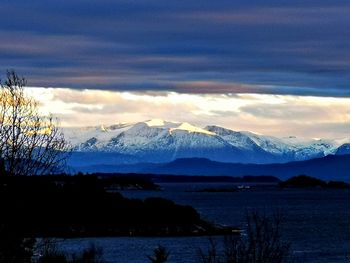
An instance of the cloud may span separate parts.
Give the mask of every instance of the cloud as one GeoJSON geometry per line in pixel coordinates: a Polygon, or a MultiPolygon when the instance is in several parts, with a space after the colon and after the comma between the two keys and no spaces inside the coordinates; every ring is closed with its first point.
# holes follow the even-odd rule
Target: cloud
{"type": "Polygon", "coordinates": [[[326,108],[321,106],[317,107],[310,107],[310,105],[301,105],[297,103],[293,104],[287,103],[283,103],[285,104],[277,105],[266,104],[252,105],[239,108],[242,112],[247,113],[259,118],[279,119],[298,120],[309,120],[312,118],[324,118],[331,117],[328,112],[326,108]]]}
{"type": "Polygon", "coordinates": [[[159,118],[171,121],[188,122],[201,127],[208,125],[218,125],[238,131],[243,130],[264,134],[280,136],[294,135],[303,137],[334,138],[347,138],[350,133],[350,98],[345,98],[304,96],[242,93],[233,95],[217,94],[188,94],[172,92],[162,93],[158,96],[143,93],[91,90],[33,88],[27,91],[41,102],[40,111],[46,114],[50,112],[59,118],[63,126],[94,126],[103,124],[108,125],[123,122],[137,122],[155,118],[159,118]]]}
{"type": "Polygon", "coordinates": [[[30,86],[53,87],[68,87],[78,89],[93,89],[142,92],[170,92],[206,94],[233,92],[327,96],[350,97],[350,59],[350,31],[350,3],[342,0],[301,1],[283,2],[274,0],[258,1],[217,1],[203,0],[200,4],[195,0],[166,2],[159,0],[121,1],[101,0],[97,2],[84,0],[70,1],[30,1],[14,0],[2,2],[2,22],[0,26],[0,72],[12,67],[27,78],[30,86]]]}
{"type": "Polygon", "coordinates": [[[120,94],[108,91],[102,91],[96,92],[89,90],[83,90],[63,89],[49,89],[53,97],[53,100],[57,100],[61,101],[65,103],[75,103],[91,105],[102,104],[118,104],[122,99],[120,94]]]}
{"type": "Polygon", "coordinates": [[[306,4],[305,6],[293,7],[272,6],[268,7],[253,7],[249,9],[237,9],[214,11],[194,11],[187,13],[181,13],[175,16],[175,17],[188,20],[192,22],[197,21],[204,23],[216,23],[225,25],[229,24],[237,26],[260,26],[273,25],[294,27],[299,26],[318,26],[326,24],[332,24],[338,21],[346,20],[348,15],[348,10],[343,5],[339,6],[314,6],[308,7],[306,4]]]}

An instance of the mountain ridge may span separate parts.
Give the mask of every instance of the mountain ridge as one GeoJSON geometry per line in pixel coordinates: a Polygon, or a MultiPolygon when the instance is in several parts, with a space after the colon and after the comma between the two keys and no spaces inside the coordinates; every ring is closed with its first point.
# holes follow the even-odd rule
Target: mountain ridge
{"type": "Polygon", "coordinates": [[[274,164],[253,164],[231,163],[216,162],[205,158],[183,158],[177,159],[169,163],[156,164],[152,163],[142,163],[131,165],[109,166],[99,166],[81,167],[82,171],[87,172],[94,172],[103,170],[105,172],[137,173],[146,174],[173,175],[206,176],[232,176],[236,177],[247,176],[273,176],[278,178],[284,180],[297,175],[304,174],[326,180],[342,180],[350,182],[350,173],[348,165],[350,161],[350,154],[345,155],[329,155],[321,158],[317,158],[309,160],[274,164]]]}
{"type": "Polygon", "coordinates": [[[188,123],[174,122],[155,119],[142,122],[117,124],[109,126],[101,126],[77,128],[65,128],[64,133],[73,146],[72,158],[67,163],[73,167],[92,165],[121,165],[143,163],[167,163],[180,158],[206,158],[213,161],[233,163],[250,163],[261,164],[284,163],[294,161],[300,161],[317,158],[336,153],[341,145],[335,140],[312,139],[308,140],[300,139],[290,136],[282,138],[257,134],[245,131],[236,131],[215,125],[209,125],[202,128],[188,123]],[[87,159],[83,159],[83,155],[88,155],[87,159]]]}

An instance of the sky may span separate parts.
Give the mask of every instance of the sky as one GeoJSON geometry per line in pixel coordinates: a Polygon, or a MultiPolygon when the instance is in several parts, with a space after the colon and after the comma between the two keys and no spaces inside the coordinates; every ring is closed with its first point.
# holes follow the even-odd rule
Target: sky
{"type": "Polygon", "coordinates": [[[2,15],[0,26],[0,73],[12,68],[27,78],[32,94],[42,100],[42,110],[56,114],[65,126],[90,125],[101,123],[132,122],[145,119],[158,118],[191,122],[197,125],[216,124],[237,130],[250,130],[255,132],[276,135],[300,135],[316,137],[350,137],[350,34],[350,1],[266,0],[262,1],[236,0],[179,0],[175,1],[153,0],[77,0],[73,1],[59,0],[0,0],[0,11],[2,15]]]}

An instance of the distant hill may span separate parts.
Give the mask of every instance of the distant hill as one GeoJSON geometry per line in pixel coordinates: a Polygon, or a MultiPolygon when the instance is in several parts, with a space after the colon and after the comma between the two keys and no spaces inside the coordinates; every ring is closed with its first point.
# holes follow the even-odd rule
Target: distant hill
{"type": "Polygon", "coordinates": [[[121,165],[115,166],[111,165],[107,166],[102,165],[81,167],[81,170],[85,172],[92,172],[98,170],[108,172],[125,172],[130,171],[140,173],[167,174],[178,175],[196,175],[237,176],[254,175],[252,176],[268,175],[277,177],[283,180],[299,174],[304,174],[326,180],[337,180],[350,181],[350,155],[328,155],[326,157],[303,161],[280,164],[251,164],[229,163],[218,162],[203,158],[184,158],[163,164],[147,164],[121,165]]]}
{"type": "Polygon", "coordinates": [[[342,145],[337,149],[337,150],[335,154],[338,155],[343,155],[350,154],[350,143],[346,143],[342,145]]]}
{"type": "Polygon", "coordinates": [[[323,179],[333,179],[349,181],[350,179],[350,155],[330,155],[325,157],[304,161],[284,163],[285,164],[245,164],[223,163],[211,161],[207,159],[194,158],[188,159],[179,159],[161,166],[151,168],[148,172],[167,174],[198,175],[228,175],[233,176],[256,175],[268,175],[275,176],[281,179],[285,179],[300,174],[305,174],[323,179]]]}

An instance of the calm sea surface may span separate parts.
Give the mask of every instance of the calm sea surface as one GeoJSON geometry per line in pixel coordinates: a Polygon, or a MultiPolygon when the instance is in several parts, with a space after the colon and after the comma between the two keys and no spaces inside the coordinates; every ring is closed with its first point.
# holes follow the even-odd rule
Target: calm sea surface
{"type": "MultiPolygon", "coordinates": [[[[122,195],[132,198],[144,198],[152,196],[157,196],[170,199],[180,204],[187,204],[195,207],[202,217],[208,220],[223,224],[237,226],[244,229],[246,212],[250,210],[261,210],[267,213],[282,209],[285,218],[284,227],[284,236],[292,245],[292,250],[297,262],[350,262],[350,190],[321,190],[317,189],[309,190],[293,189],[287,190],[265,189],[253,190],[230,193],[206,193],[186,192],[190,190],[214,187],[231,187],[227,184],[162,184],[164,191],[157,192],[151,191],[124,191],[122,195]]],[[[154,248],[158,245],[163,245],[170,250],[170,262],[198,262],[198,248],[207,249],[209,242],[207,237],[159,238],[97,238],[65,240],[59,243],[60,248],[69,253],[76,253],[92,243],[103,248],[105,259],[109,262],[126,262],[139,263],[148,262],[146,256],[151,255],[154,248]]],[[[221,238],[219,236],[216,241],[220,242],[221,238]]]]}

